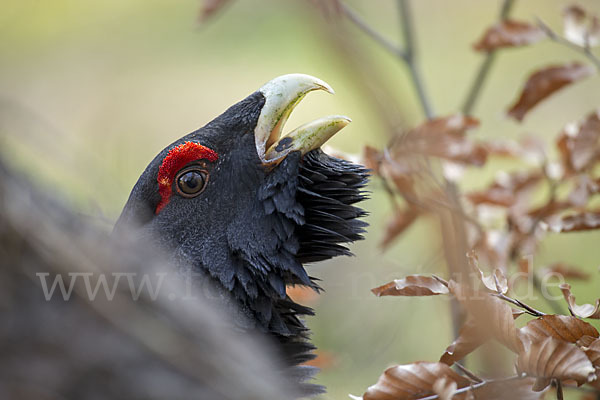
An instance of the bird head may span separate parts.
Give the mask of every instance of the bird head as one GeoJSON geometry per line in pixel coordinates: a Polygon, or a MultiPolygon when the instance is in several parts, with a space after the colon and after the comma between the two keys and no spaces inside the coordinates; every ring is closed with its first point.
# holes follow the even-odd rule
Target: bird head
{"type": "Polygon", "coordinates": [[[343,116],[325,117],[301,126],[284,135],[282,131],[291,112],[307,93],[316,90],[333,91],[327,83],[308,75],[292,74],[276,78],[230,108],[205,126],[172,143],[159,153],[143,172],[132,191],[116,226],[133,225],[153,238],[172,255],[172,259],[189,266],[230,296],[254,327],[285,337],[301,334],[306,329],[296,316],[309,313],[310,309],[294,304],[286,295],[286,285],[305,285],[318,290],[316,283],[306,272],[304,264],[350,253],[345,244],[360,239],[365,225],[360,219],[365,213],[353,204],[364,198],[363,188],[367,179],[367,172],[363,167],[327,155],[320,150],[321,145],[351,121],[343,116]]]}

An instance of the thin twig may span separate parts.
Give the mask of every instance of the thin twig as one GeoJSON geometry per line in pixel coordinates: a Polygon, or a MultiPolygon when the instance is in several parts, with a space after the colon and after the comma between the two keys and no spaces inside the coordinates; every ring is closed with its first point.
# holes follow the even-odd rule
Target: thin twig
{"type": "Polygon", "coordinates": [[[557,400],[563,400],[564,398],[562,384],[560,380],[556,378],[555,382],[557,393],[557,400]]]}
{"type": "Polygon", "coordinates": [[[411,77],[414,86],[424,113],[427,119],[431,119],[434,115],[433,110],[425,90],[424,84],[420,74],[420,70],[417,66],[416,59],[416,50],[414,34],[414,30],[412,24],[412,15],[409,0],[398,0],[399,11],[405,45],[403,58],[409,70],[411,77]]]}
{"type": "Polygon", "coordinates": [[[393,55],[405,62],[409,70],[410,75],[426,118],[429,119],[433,117],[433,111],[424,88],[424,85],[415,61],[415,50],[413,34],[412,21],[408,0],[399,0],[400,18],[401,18],[405,44],[404,50],[399,47],[390,41],[370,26],[361,16],[345,3],[340,2],[340,8],[346,17],[356,25],[360,29],[393,55]]]}
{"type": "Polygon", "coordinates": [[[554,42],[565,46],[570,48],[584,55],[589,61],[593,63],[596,68],[600,71],[600,59],[593,54],[588,46],[580,46],[566,39],[559,35],[555,32],[546,24],[539,18],[537,18],[537,23],[541,30],[542,29],[549,39],[554,42]]]}
{"type": "MultiPolygon", "coordinates": [[[[496,50],[488,52],[479,68],[461,109],[462,112],[467,115],[470,114],[481,92],[484,83],[488,75],[495,60],[496,54],[496,50]]],[[[514,3],[514,0],[504,0],[500,13],[499,19],[502,21],[507,18],[514,3]]]]}
{"type": "Polygon", "coordinates": [[[459,362],[457,362],[453,365],[469,378],[474,381],[478,383],[481,383],[485,380],[481,378],[476,375],[465,367],[459,362]]]}
{"type": "Polygon", "coordinates": [[[531,315],[538,317],[545,316],[546,314],[520,301],[520,300],[509,297],[501,293],[493,293],[492,295],[517,306],[525,310],[531,315]]]}
{"type": "Polygon", "coordinates": [[[371,27],[359,14],[346,4],[342,2],[340,2],[341,9],[345,16],[351,21],[360,29],[377,42],[384,48],[395,56],[406,60],[406,55],[404,51],[371,27]]]}
{"type": "Polygon", "coordinates": [[[538,276],[534,274],[533,273],[532,282],[534,287],[542,296],[546,301],[546,304],[551,308],[553,313],[556,314],[562,315],[564,314],[564,310],[560,306],[557,301],[551,299],[543,295],[542,288],[542,283],[538,276]]]}

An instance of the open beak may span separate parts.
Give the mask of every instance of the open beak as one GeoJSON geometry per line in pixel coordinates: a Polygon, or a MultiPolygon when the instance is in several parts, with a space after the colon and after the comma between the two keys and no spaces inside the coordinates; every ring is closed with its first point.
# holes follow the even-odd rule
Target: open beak
{"type": "Polygon", "coordinates": [[[292,111],[308,92],[316,90],[323,90],[333,95],[333,89],[326,83],[317,78],[302,74],[290,74],[278,77],[267,83],[259,90],[265,97],[265,103],[261,111],[255,131],[255,140],[257,152],[263,163],[268,165],[277,164],[293,151],[300,151],[303,155],[320,147],[336,133],[352,121],[346,116],[328,116],[303,125],[282,136],[282,130],[292,111]]]}

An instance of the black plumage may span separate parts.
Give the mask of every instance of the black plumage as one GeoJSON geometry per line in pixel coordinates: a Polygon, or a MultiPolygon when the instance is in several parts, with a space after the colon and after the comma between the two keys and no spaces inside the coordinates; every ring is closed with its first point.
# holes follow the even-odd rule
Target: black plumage
{"type": "MultiPolygon", "coordinates": [[[[259,90],[233,106],[205,126],[171,144],[157,155],[139,178],[115,227],[116,231],[133,224],[141,235],[145,235],[166,251],[183,272],[192,272],[198,285],[207,280],[213,284],[212,297],[216,297],[236,314],[236,321],[240,329],[266,332],[274,338],[282,355],[291,368],[312,358],[307,328],[301,318],[314,312],[309,308],[295,303],[286,295],[286,285],[304,285],[320,291],[317,281],[310,277],[304,268],[305,264],[351,254],[346,244],[361,239],[366,225],[360,218],[366,213],[354,205],[365,198],[364,188],[369,173],[363,167],[328,155],[318,149],[305,152],[293,151],[277,163],[265,163],[257,152],[255,132],[265,101],[265,95],[259,90]],[[215,162],[200,161],[209,176],[204,191],[195,198],[187,198],[174,194],[158,213],[157,206],[161,200],[157,179],[162,164],[171,150],[190,142],[202,145],[219,154],[215,162]]],[[[305,377],[312,373],[308,368],[294,368],[294,373],[305,377]]],[[[195,165],[199,160],[192,160],[188,165],[195,165]]]]}

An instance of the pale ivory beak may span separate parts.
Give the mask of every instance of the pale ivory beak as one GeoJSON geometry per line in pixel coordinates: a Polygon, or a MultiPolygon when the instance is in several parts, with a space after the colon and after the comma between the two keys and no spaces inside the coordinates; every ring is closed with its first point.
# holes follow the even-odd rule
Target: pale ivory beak
{"type": "Polygon", "coordinates": [[[267,83],[259,90],[265,97],[265,103],[261,111],[255,130],[255,140],[257,152],[263,164],[277,164],[293,151],[300,151],[302,155],[320,147],[336,133],[351,122],[350,118],[343,116],[328,116],[303,125],[281,137],[282,129],[293,109],[308,92],[316,90],[323,90],[333,95],[333,89],[325,82],[317,78],[303,74],[290,74],[278,77],[267,83]]]}

